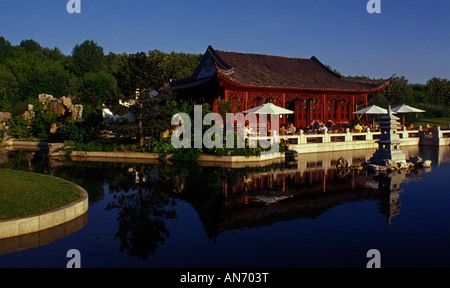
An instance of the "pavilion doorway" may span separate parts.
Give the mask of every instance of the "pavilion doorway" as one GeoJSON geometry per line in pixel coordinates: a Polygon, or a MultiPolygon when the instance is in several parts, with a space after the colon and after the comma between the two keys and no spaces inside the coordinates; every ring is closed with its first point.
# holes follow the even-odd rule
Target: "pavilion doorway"
{"type": "Polygon", "coordinates": [[[306,99],[298,99],[295,103],[295,121],[294,125],[298,128],[303,128],[301,129],[307,128],[312,126],[313,122],[317,121],[322,122],[323,120],[322,105],[321,101],[319,101],[313,98],[306,99]]]}

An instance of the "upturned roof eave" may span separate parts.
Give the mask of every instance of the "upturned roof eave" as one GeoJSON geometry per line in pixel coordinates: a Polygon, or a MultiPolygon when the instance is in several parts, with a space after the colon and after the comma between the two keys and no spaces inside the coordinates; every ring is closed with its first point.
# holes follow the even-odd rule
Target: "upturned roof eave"
{"type": "Polygon", "coordinates": [[[261,89],[285,90],[298,90],[314,92],[324,91],[329,92],[336,92],[343,93],[341,92],[362,93],[371,93],[380,91],[388,85],[388,82],[376,88],[364,90],[360,89],[347,89],[316,87],[312,88],[296,86],[281,86],[259,85],[250,85],[241,83],[237,83],[236,81],[229,79],[224,75],[217,73],[217,75],[220,79],[240,88],[261,89]]]}

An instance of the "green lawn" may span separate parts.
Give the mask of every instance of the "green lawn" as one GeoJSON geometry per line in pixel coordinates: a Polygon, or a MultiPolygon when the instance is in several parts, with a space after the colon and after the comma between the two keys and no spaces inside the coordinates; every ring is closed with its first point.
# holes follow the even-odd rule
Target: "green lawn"
{"type": "Polygon", "coordinates": [[[439,126],[442,128],[447,128],[450,123],[450,117],[446,117],[448,118],[428,118],[418,119],[415,123],[414,121],[414,126],[416,127],[420,125],[425,126],[428,124],[431,126],[439,126]]]}
{"type": "Polygon", "coordinates": [[[9,219],[19,217],[23,217],[41,213],[66,205],[81,199],[81,193],[73,183],[45,175],[7,169],[0,169],[0,219],[9,219]]]}

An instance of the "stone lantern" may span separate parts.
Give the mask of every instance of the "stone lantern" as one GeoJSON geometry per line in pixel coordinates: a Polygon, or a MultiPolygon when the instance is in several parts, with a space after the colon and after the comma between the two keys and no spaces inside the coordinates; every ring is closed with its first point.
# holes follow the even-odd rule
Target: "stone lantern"
{"type": "Polygon", "coordinates": [[[399,117],[394,116],[389,105],[388,113],[380,118],[380,127],[381,133],[380,138],[377,142],[378,144],[378,148],[372,157],[370,162],[375,164],[382,165],[388,160],[398,163],[406,164],[406,159],[405,155],[401,149],[400,150],[401,141],[398,134],[398,130],[400,129],[399,121],[398,123],[399,117]]]}

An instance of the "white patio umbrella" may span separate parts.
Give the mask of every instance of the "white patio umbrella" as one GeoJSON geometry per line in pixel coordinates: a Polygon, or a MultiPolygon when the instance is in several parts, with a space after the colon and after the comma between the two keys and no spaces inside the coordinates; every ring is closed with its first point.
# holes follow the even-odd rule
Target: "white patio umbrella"
{"type": "Polygon", "coordinates": [[[292,114],[295,112],[294,111],[280,107],[272,103],[266,103],[264,104],[250,109],[245,111],[243,111],[243,113],[252,114],[280,114],[278,115],[285,114],[292,114]]]}
{"type": "Polygon", "coordinates": [[[295,112],[291,110],[290,110],[277,106],[272,103],[266,103],[264,104],[259,106],[245,111],[243,111],[243,113],[260,114],[292,114],[295,112]]]}
{"type": "Polygon", "coordinates": [[[426,112],[426,111],[416,108],[403,104],[399,106],[392,109],[390,110],[394,112],[403,114],[403,125],[405,125],[405,113],[421,113],[426,112]]]}
{"type": "MultiPolygon", "coordinates": [[[[388,110],[380,107],[376,105],[372,105],[366,108],[353,112],[353,114],[367,114],[376,115],[387,114],[388,112],[388,110]]],[[[375,121],[373,116],[372,119],[373,125],[375,121]]]]}
{"type": "Polygon", "coordinates": [[[390,110],[397,113],[419,113],[426,112],[426,111],[416,108],[403,104],[399,106],[392,109],[390,110]]]}
{"type": "Polygon", "coordinates": [[[382,108],[376,105],[372,105],[368,107],[357,111],[353,112],[353,114],[386,114],[388,113],[387,109],[382,108]]]}

